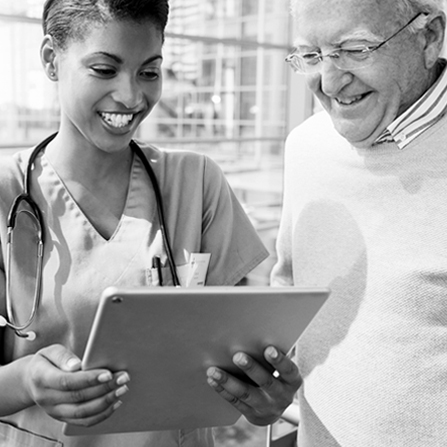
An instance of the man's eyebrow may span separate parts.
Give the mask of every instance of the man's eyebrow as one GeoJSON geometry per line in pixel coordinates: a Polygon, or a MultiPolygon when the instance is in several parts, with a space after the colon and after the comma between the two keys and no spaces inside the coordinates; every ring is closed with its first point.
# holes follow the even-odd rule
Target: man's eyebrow
{"type": "Polygon", "coordinates": [[[376,42],[380,42],[383,38],[368,30],[358,29],[343,35],[339,37],[338,45],[346,42],[358,40],[361,41],[376,42]]]}
{"type": "MultiPolygon", "coordinates": [[[[334,48],[339,47],[344,44],[353,41],[366,41],[372,43],[381,42],[383,38],[380,36],[368,30],[362,29],[357,29],[338,36],[336,41],[329,43],[329,46],[333,46],[334,48]]],[[[303,43],[295,39],[294,46],[296,49],[300,49],[315,48],[316,46],[314,45],[303,43]]]]}
{"type": "MultiPolygon", "coordinates": [[[[99,55],[107,57],[113,60],[119,64],[123,64],[124,63],[123,59],[118,56],[114,54],[102,51],[100,51],[93,54],[94,55],[99,55]]],[[[162,61],[162,56],[158,54],[148,58],[148,59],[144,61],[142,65],[145,65],[150,63],[156,60],[161,59],[162,61]]]]}

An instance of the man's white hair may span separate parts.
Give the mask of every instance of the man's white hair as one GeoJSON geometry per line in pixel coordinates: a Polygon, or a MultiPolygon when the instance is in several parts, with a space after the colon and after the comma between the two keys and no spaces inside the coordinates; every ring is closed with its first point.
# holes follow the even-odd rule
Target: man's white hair
{"type": "MultiPolygon", "coordinates": [[[[394,4],[398,13],[402,19],[402,22],[408,21],[418,13],[425,12],[432,14],[434,13],[445,12],[447,8],[447,0],[387,0],[394,4]]],[[[291,0],[291,12],[293,17],[296,18],[296,4],[300,1],[308,1],[306,0],[291,0]]],[[[410,30],[416,30],[424,25],[418,19],[415,24],[410,25],[410,30]]]]}
{"type": "MultiPolygon", "coordinates": [[[[446,12],[447,0],[392,0],[395,5],[398,12],[402,18],[402,23],[409,20],[417,14],[417,13],[424,12],[431,14],[435,14],[441,12],[446,12]]],[[[426,22],[423,20],[416,20],[409,28],[409,32],[413,32],[424,27],[426,22]]]]}

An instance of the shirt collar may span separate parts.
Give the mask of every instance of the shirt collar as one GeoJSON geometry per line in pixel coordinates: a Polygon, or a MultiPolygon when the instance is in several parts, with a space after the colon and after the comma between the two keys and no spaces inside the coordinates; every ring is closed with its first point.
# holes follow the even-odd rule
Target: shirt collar
{"type": "Polygon", "coordinates": [[[393,141],[398,145],[399,149],[404,149],[408,144],[427,130],[443,116],[447,109],[447,71],[446,67],[447,61],[443,59],[441,60],[442,68],[442,72],[435,84],[417,101],[413,105],[397,118],[383,131],[374,144],[379,144],[393,141]]]}

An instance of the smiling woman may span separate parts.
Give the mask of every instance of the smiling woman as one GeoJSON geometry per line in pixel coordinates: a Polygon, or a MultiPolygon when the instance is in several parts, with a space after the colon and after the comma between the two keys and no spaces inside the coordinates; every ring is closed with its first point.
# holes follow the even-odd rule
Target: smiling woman
{"type": "MultiPolygon", "coordinates": [[[[164,31],[168,13],[168,0],[47,0],[44,5],[43,28],[45,33],[40,50],[42,65],[49,82],[57,86],[60,115],[58,131],[35,147],[4,158],[0,163],[0,256],[0,283],[0,437],[11,447],[26,445],[81,447],[147,447],[209,447],[213,445],[212,429],[208,428],[78,437],[64,436],[63,423],[91,427],[116,413],[131,386],[128,372],[101,369],[83,370],[80,360],[102,291],[110,285],[125,287],[186,286],[191,260],[199,253],[207,254],[206,285],[234,286],[267,257],[268,253],[218,166],[210,158],[193,152],[164,150],[135,140],[137,129],[161,98],[164,31]],[[23,248],[35,240],[36,228],[26,217],[34,213],[39,216],[38,276],[32,274],[33,269],[23,269],[23,248]],[[27,292],[33,284],[36,290],[34,301],[27,292]],[[20,241],[13,242],[13,233],[20,234],[20,241]],[[15,218],[8,219],[11,209],[15,218]]],[[[234,364],[252,379],[250,383],[211,365],[202,377],[218,395],[229,402],[254,424],[263,425],[276,421],[291,401],[300,383],[298,371],[292,360],[273,346],[264,346],[258,354],[270,364],[267,368],[242,351],[234,355],[234,364]]]]}
{"type": "MultiPolygon", "coordinates": [[[[288,131],[312,112],[311,96],[304,86],[303,78],[290,75],[284,60],[290,46],[288,0],[269,1],[265,0],[170,0],[171,14],[166,30],[166,40],[163,50],[163,95],[151,114],[151,118],[142,122],[135,133],[138,138],[161,146],[183,150],[187,149],[209,155],[219,163],[252,220],[272,250],[280,213],[282,186],[283,143],[288,131]]],[[[0,149],[8,152],[36,144],[59,127],[59,107],[56,82],[49,82],[41,67],[38,52],[42,34],[41,15],[43,0],[0,0],[0,48],[4,62],[0,87],[0,149]]],[[[250,274],[250,280],[258,284],[267,284],[269,266],[265,266],[250,274]]]]}
{"type": "MultiPolygon", "coordinates": [[[[73,147],[84,146],[87,141],[93,150],[99,149],[109,153],[119,151],[125,146],[140,124],[148,115],[161,97],[162,75],[161,70],[163,34],[149,21],[138,23],[124,19],[100,24],[88,21],[84,26],[87,38],[73,37],[68,43],[70,51],[65,50],[68,41],[56,39],[48,33],[43,41],[42,56],[45,70],[51,80],[57,82],[61,112],[60,130],[54,144],[59,146],[57,142],[67,132],[73,147]]],[[[48,146],[47,154],[51,157],[53,144],[48,146]]]]}

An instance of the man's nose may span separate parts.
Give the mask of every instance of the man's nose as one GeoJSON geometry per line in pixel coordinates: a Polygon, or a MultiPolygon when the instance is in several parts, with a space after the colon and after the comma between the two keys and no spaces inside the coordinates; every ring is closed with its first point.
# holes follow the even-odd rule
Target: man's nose
{"type": "Polygon", "coordinates": [[[143,96],[143,92],[139,82],[131,77],[123,76],[118,81],[116,84],[115,89],[112,95],[114,101],[123,104],[126,108],[131,109],[136,108],[142,101],[143,96]]]}
{"type": "Polygon", "coordinates": [[[321,63],[320,61],[321,66],[320,70],[321,88],[322,92],[327,96],[331,97],[336,95],[347,85],[351,82],[353,76],[350,72],[343,69],[338,68],[336,64],[336,60],[334,60],[330,57],[326,57],[321,63]]]}

